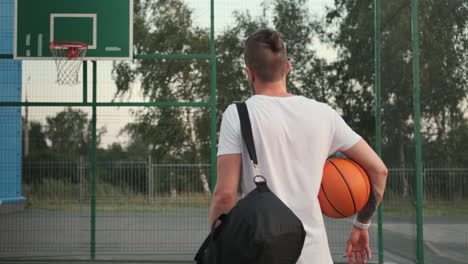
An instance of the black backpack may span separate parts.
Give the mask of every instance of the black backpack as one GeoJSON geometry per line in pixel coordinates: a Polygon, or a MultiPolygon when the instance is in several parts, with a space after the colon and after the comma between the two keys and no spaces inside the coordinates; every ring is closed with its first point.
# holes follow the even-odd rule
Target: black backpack
{"type": "MultiPolygon", "coordinates": [[[[257,187],[239,201],[229,213],[221,215],[213,224],[211,232],[202,245],[195,257],[196,263],[201,264],[295,264],[301,254],[306,234],[302,223],[298,217],[268,188],[266,180],[263,176],[258,175],[253,179],[257,187]],[[214,228],[219,219],[222,224],[214,228]]],[[[249,116],[245,102],[236,102],[240,120],[242,135],[255,168],[258,164],[249,116]]]]}

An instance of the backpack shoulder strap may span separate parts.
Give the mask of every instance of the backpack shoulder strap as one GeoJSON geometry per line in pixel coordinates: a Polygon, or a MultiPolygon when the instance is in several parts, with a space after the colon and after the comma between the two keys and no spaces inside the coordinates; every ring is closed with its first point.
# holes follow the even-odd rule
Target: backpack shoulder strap
{"type": "Polygon", "coordinates": [[[252,130],[252,128],[248,112],[247,106],[245,102],[235,102],[237,108],[241,126],[241,133],[249,153],[249,155],[252,161],[255,165],[258,165],[258,161],[255,146],[252,130]]]}

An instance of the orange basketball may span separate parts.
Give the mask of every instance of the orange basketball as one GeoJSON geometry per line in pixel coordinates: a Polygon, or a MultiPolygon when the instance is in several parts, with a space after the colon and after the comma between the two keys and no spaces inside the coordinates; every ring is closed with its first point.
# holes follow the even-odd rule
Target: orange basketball
{"type": "Polygon", "coordinates": [[[367,202],[370,194],[370,182],[367,174],[363,168],[355,162],[346,158],[332,158],[327,161],[324,167],[323,176],[318,198],[321,206],[322,213],[333,218],[343,218],[351,216],[360,211],[367,202]]]}

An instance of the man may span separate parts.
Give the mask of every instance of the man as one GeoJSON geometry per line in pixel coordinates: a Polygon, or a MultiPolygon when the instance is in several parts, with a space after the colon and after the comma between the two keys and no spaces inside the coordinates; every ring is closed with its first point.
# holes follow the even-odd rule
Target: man
{"type": "MultiPolygon", "coordinates": [[[[366,263],[371,256],[369,245],[368,225],[374,212],[381,200],[385,189],[387,170],[382,161],[363,139],[351,129],[335,111],[327,105],[314,100],[288,93],[286,87],[286,77],[292,66],[287,59],[286,48],[278,32],[268,29],[261,29],[250,36],[245,43],[244,57],[248,79],[254,95],[246,101],[248,108],[259,161],[259,173],[266,178],[271,189],[302,221],[307,234],[302,253],[297,263],[302,264],[332,264],[332,260],[318,198],[323,168],[327,157],[338,151],[359,163],[367,172],[371,181],[372,193],[368,203],[357,215],[348,240],[345,255],[351,263],[366,263]]],[[[211,223],[221,214],[229,211],[237,201],[238,186],[242,174],[242,190],[245,195],[256,187],[253,182],[254,173],[247,150],[242,140],[240,123],[235,105],[230,105],[224,113],[221,127],[218,154],[218,177],[212,200],[210,218],[211,223]]]]}

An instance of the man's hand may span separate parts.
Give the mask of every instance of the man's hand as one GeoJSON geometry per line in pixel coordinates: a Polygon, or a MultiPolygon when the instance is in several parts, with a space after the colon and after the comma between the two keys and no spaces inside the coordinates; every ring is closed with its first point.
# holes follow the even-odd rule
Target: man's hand
{"type": "Polygon", "coordinates": [[[348,257],[348,264],[362,264],[366,263],[371,257],[371,251],[369,245],[369,235],[368,230],[360,229],[354,226],[353,227],[348,240],[344,258],[348,257]]]}
{"type": "MultiPolygon", "coordinates": [[[[361,139],[360,141],[346,151],[343,151],[344,154],[362,166],[367,173],[371,184],[371,194],[367,203],[361,211],[359,211],[356,217],[357,221],[368,224],[372,216],[382,199],[385,189],[388,170],[385,165],[379,157],[365,141],[361,139]]],[[[350,264],[361,264],[366,263],[371,257],[371,252],[369,246],[369,236],[368,231],[353,226],[352,230],[349,237],[344,257],[348,258],[350,264]]]]}

